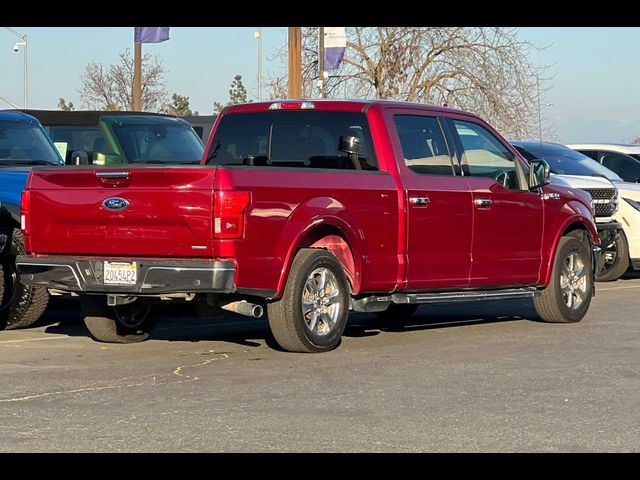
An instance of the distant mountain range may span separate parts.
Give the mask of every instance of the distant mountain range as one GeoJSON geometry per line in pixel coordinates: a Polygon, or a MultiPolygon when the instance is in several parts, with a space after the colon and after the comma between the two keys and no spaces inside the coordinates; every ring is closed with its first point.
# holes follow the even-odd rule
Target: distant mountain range
{"type": "Polygon", "coordinates": [[[554,127],[558,143],[601,143],[605,142],[622,143],[630,143],[635,139],[640,137],[640,119],[634,120],[615,120],[595,119],[573,118],[556,118],[549,122],[549,126],[554,127]]]}

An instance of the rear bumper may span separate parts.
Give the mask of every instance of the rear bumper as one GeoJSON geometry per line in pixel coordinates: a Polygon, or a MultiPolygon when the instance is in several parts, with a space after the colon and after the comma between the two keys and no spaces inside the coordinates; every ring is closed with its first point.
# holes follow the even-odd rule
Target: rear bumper
{"type": "Polygon", "coordinates": [[[67,257],[43,256],[34,257],[26,255],[17,256],[16,262],[21,282],[27,285],[71,292],[119,294],[141,294],[200,293],[213,292],[230,293],[235,291],[235,261],[225,261],[181,260],[177,261],[127,258],[77,258],[71,259],[67,257]],[[104,261],[124,261],[137,263],[137,281],[135,285],[104,285],[103,280],[103,269],[104,261]]]}

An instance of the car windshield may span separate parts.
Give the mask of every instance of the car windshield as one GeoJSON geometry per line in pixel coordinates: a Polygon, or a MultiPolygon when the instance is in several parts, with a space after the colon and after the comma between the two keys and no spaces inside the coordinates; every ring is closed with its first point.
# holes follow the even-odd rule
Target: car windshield
{"type": "Polygon", "coordinates": [[[539,159],[545,160],[549,164],[551,172],[557,174],[584,176],[599,176],[615,182],[621,182],[622,180],[617,174],[589,157],[581,153],[571,149],[556,145],[542,144],[521,146],[514,143],[514,147],[528,160],[539,159]]]}
{"type": "Polygon", "coordinates": [[[180,123],[175,124],[157,123],[130,123],[122,122],[114,125],[113,130],[128,163],[200,163],[204,150],[204,145],[198,136],[189,125],[180,123]]]}
{"type": "Polygon", "coordinates": [[[0,164],[58,164],[62,163],[62,159],[43,131],[36,125],[32,123],[24,121],[0,121],[0,164]]]}

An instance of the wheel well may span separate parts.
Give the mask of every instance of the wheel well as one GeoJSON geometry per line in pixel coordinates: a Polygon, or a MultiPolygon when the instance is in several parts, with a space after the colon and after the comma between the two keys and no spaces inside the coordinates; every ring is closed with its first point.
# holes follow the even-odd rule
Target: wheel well
{"type": "Polygon", "coordinates": [[[583,240],[585,233],[591,244],[593,244],[593,240],[589,231],[583,223],[579,222],[574,222],[567,227],[561,236],[570,236],[568,235],[576,236],[583,240]]]}
{"type": "Polygon", "coordinates": [[[338,227],[331,225],[321,225],[307,233],[298,246],[298,250],[304,248],[322,248],[327,250],[333,254],[340,262],[350,284],[352,291],[359,289],[359,278],[355,261],[351,247],[344,235],[338,227]]]}

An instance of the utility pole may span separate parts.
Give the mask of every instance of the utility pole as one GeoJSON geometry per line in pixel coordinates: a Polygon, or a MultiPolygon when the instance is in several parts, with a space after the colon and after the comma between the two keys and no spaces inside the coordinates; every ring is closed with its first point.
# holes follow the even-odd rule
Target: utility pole
{"type": "Polygon", "coordinates": [[[134,42],[134,65],[133,96],[133,111],[142,111],[142,83],[141,78],[142,70],[141,66],[142,60],[142,47],[140,42],[134,42]]]}
{"type": "Polygon", "coordinates": [[[257,40],[258,54],[258,79],[257,77],[258,85],[258,101],[262,101],[262,27],[259,27],[258,30],[254,34],[257,40]]]}
{"type": "Polygon", "coordinates": [[[324,80],[324,52],[325,34],[324,27],[319,27],[319,31],[318,46],[319,46],[318,53],[318,76],[319,98],[324,98],[325,91],[324,80]]]}
{"type": "Polygon", "coordinates": [[[288,98],[302,98],[302,92],[301,51],[302,44],[301,31],[301,27],[288,27],[288,98]]]}

